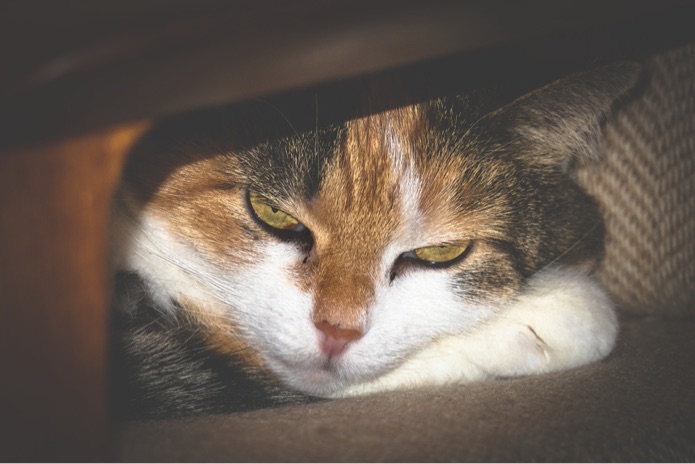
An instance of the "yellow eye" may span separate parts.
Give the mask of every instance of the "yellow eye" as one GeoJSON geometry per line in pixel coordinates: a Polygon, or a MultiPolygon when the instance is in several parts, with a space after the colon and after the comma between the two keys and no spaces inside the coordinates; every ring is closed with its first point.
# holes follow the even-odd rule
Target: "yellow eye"
{"type": "Polygon", "coordinates": [[[260,195],[254,192],[249,192],[249,202],[257,218],[272,228],[289,231],[295,229],[301,225],[298,220],[286,213],[269,205],[267,199],[260,195]]]}
{"type": "Polygon", "coordinates": [[[416,257],[421,260],[433,263],[445,263],[454,260],[463,254],[470,247],[470,241],[469,243],[459,244],[445,244],[437,246],[426,247],[415,249],[413,252],[416,257]]]}

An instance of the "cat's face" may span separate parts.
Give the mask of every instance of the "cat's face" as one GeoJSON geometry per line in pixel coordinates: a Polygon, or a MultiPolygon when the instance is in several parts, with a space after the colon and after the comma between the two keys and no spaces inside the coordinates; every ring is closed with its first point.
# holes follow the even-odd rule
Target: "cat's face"
{"type": "Polygon", "coordinates": [[[608,103],[579,117],[572,135],[585,140],[567,142],[557,138],[555,122],[538,126],[527,119],[548,97],[535,95],[493,113],[483,112],[466,97],[444,99],[390,110],[338,124],[247,143],[203,137],[173,148],[155,142],[144,149],[149,155],[132,159],[122,191],[123,199],[116,232],[122,268],[139,271],[162,308],[175,303],[194,317],[216,351],[240,353],[247,363],[265,365],[287,385],[308,393],[329,395],[387,372],[436,337],[467,332],[499,311],[520,292],[531,275],[559,258],[572,265],[590,264],[600,250],[602,227],[594,204],[568,179],[564,168],[570,158],[591,147],[590,132],[608,103]],[[153,170],[166,172],[152,184],[153,170]]]}

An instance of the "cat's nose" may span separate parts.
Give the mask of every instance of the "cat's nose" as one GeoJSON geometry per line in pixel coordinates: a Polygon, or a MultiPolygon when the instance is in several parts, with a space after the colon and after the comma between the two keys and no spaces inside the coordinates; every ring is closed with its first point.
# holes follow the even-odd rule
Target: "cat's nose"
{"type": "Polygon", "coordinates": [[[334,325],[326,321],[314,322],[317,329],[324,334],[320,342],[320,346],[323,353],[330,357],[338,356],[345,352],[350,342],[360,339],[363,335],[362,331],[350,328],[343,328],[338,325],[334,325]]]}

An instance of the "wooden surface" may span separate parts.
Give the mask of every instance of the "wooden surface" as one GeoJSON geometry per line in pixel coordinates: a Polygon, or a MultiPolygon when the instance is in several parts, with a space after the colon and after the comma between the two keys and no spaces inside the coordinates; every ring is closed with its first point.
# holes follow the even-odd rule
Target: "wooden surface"
{"type": "Polygon", "coordinates": [[[18,143],[171,113],[211,104],[236,101],[462,54],[471,85],[556,68],[595,66],[608,60],[624,58],[693,35],[691,2],[680,0],[584,0],[468,1],[432,0],[415,2],[387,0],[277,1],[168,0],[76,1],[5,0],[0,7],[0,55],[4,66],[0,78],[0,144],[18,143]]]}
{"type": "Polygon", "coordinates": [[[107,300],[106,233],[108,208],[113,189],[119,175],[124,154],[132,141],[144,128],[141,124],[75,138],[51,145],[18,150],[0,157],[0,361],[1,365],[0,400],[2,430],[0,434],[0,459],[45,461],[58,460],[100,460],[104,458],[107,434],[106,411],[106,341],[105,336],[107,300]]]}

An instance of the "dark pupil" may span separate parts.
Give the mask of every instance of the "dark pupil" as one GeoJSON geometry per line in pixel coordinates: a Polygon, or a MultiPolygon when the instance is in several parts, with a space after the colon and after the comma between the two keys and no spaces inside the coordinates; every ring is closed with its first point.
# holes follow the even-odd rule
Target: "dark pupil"
{"type": "Polygon", "coordinates": [[[279,211],[279,210],[271,206],[272,213],[275,214],[279,211]]]}

